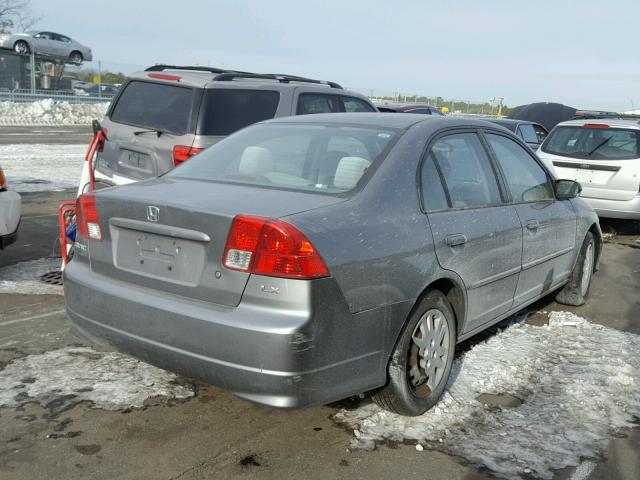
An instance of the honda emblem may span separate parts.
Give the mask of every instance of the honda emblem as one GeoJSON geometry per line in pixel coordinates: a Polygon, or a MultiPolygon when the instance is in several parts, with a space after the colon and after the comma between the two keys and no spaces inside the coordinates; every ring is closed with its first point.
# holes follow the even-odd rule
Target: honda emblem
{"type": "Polygon", "coordinates": [[[147,220],[151,222],[158,222],[159,220],[159,208],[155,206],[148,206],[147,209],[147,220]]]}

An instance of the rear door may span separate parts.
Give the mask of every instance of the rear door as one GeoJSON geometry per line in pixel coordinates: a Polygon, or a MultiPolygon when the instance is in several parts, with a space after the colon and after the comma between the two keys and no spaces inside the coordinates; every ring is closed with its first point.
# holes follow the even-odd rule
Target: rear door
{"type": "Polygon", "coordinates": [[[197,110],[202,90],[178,85],[135,80],[126,84],[121,94],[117,97],[115,105],[111,109],[103,126],[107,128],[108,133],[103,152],[98,155],[97,170],[110,176],[117,175],[134,181],[155,177],[173,168],[173,149],[177,146],[191,147],[193,143],[197,110]]]}
{"type": "Polygon", "coordinates": [[[557,286],[566,279],[571,270],[574,258],[576,228],[576,214],[569,200],[563,201],[556,201],[551,179],[532,153],[510,138],[501,134],[485,132],[485,136],[501,172],[523,227],[522,269],[516,291],[514,305],[522,304],[557,286]]]}
{"type": "Polygon", "coordinates": [[[497,181],[494,168],[476,132],[468,131],[459,133],[444,134],[434,142],[427,153],[422,168],[422,188],[435,245],[437,258],[442,268],[455,272],[464,282],[468,298],[468,310],[464,333],[474,330],[509,310],[512,305],[521,265],[522,243],[522,229],[515,207],[506,203],[497,181]]]}

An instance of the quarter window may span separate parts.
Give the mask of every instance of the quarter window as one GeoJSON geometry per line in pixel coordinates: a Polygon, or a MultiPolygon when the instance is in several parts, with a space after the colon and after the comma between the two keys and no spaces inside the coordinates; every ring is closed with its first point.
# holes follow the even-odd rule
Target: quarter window
{"type": "Polygon", "coordinates": [[[443,176],[450,199],[452,208],[466,208],[496,205],[502,202],[495,174],[483,147],[475,133],[463,133],[450,135],[437,140],[430,150],[430,155],[438,165],[443,176]]]}
{"type": "Polygon", "coordinates": [[[313,94],[301,94],[298,101],[297,114],[302,115],[306,114],[329,113],[341,112],[341,107],[339,97],[335,95],[313,94]]]}
{"type": "Polygon", "coordinates": [[[342,98],[344,104],[344,108],[346,112],[370,112],[374,111],[372,107],[368,104],[362,100],[351,97],[342,97],[342,98]]]}
{"type": "Polygon", "coordinates": [[[518,126],[521,138],[527,143],[538,143],[538,137],[534,129],[533,125],[529,124],[522,124],[518,126]]]}
{"type": "Polygon", "coordinates": [[[511,139],[496,134],[487,134],[486,136],[500,166],[504,174],[505,180],[515,203],[554,200],[554,193],[547,175],[543,168],[539,165],[525,149],[511,139]]]}
{"type": "Polygon", "coordinates": [[[430,154],[426,158],[422,168],[421,183],[425,211],[431,211],[442,210],[448,208],[448,200],[432,155],[430,154]]]}

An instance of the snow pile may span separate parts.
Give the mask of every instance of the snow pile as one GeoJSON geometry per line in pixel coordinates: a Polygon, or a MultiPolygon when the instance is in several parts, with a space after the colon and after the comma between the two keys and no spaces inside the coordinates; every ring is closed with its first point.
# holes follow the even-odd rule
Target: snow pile
{"type": "Polygon", "coordinates": [[[22,262],[12,265],[0,269],[0,293],[29,294],[63,294],[63,288],[60,286],[48,284],[41,281],[40,278],[43,274],[58,270],[60,270],[62,260],[58,257],[51,257],[30,261],[22,262]]]}
{"type": "Polygon", "coordinates": [[[103,118],[108,107],[109,103],[79,104],[73,104],[62,101],[56,101],[50,98],[30,103],[0,102],[0,125],[5,126],[60,125],[89,125],[94,118],[99,120],[103,118]]]}
{"type": "Polygon", "coordinates": [[[36,402],[46,407],[64,404],[66,408],[82,401],[91,401],[94,407],[110,410],[117,410],[142,407],[146,399],[153,397],[184,399],[194,396],[193,389],[176,383],[177,376],[122,354],[111,352],[98,352],[88,347],[67,347],[42,354],[32,355],[13,361],[0,372],[0,407],[18,407],[28,402],[36,402]]]}
{"type": "Polygon", "coordinates": [[[553,470],[580,464],[581,457],[596,458],[616,428],[633,426],[633,421],[640,417],[640,336],[596,325],[571,313],[551,312],[549,326],[538,327],[524,324],[517,324],[476,346],[455,362],[449,386],[442,399],[432,410],[417,418],[401,417],[382,410],[372,403],[350,411],[344,410],[335,415],[335,420],[354,428],[353,448],[374,448],[375,442],[383,440],[419,442],[427,448],[439,449],[465,458],[472,463],[485,466],[503,478],[517,479],[532,475],[546,479],[553,478],[553,470]],[[483,394],[506,395],[523,400],[512,407],[483,405],[477,398],[483,394]]]}
{"type": "Polygon", "coordinates": [[[19,192],[52,191],[73,187],[78,187],[87,145],[45,145],[11,144],[9,145],[0,145],[0,163],[5,173],[10,188],[19,192]]]}

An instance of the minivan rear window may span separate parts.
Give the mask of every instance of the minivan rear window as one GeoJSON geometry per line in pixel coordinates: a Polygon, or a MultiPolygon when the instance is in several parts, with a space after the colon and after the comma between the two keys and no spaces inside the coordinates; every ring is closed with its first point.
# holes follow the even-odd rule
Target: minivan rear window
{"type": "Polygon", "coordinates": [[[597,128],[578,126],[558,126],[550,133],[542,147],[542,151],[547,153],[580,159],[599,160],[616,160],[638,158],[638,131],[628,129],[601,127],[597,128]]]}
{"type": "Polygon", "coordinates": [[[278,91],[262,90],[218,89],[206,89],[204,96],[198,131],[202,135],[225,136],[249,125],[274,117],[279,103],[280,95],[278,91]]]}
{"type": "Polygon", "coordinates": [[[109,116],[112,121],[181,135],[188,132],[191,118],[193,89],[192,88],[140,81],[133,81],[127,84],[109,116]]]}

